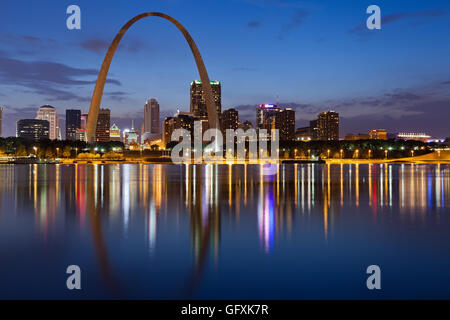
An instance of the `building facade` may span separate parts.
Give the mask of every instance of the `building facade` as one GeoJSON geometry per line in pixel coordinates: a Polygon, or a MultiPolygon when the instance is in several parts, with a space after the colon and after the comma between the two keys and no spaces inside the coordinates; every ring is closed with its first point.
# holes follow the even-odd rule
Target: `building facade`
{"type": "Polygon", "coordinates": [[[318,134],[318,140],[326,141],[333,140],[339,140],[339,114],[333,111],[324,112],[320,113],[317,120],[318,134]]]}
{"type": "Polygon", "coordinates": [[[123,132],[123,142],[125,146],[125,148],[133,150],[135,150],[139,149],[139,130],[134,128],[134,120],[132,120],[132,124],[131,129],[125,129],[123,132]]]}
{"type": "Polygon", "coordinates": [[[41,120],[45,120],[49,122],[49,138],[50,140],[54,140],[58,139],[59,135],[59,123],[57,115],[56,110],[54,107],[47,105],[43,105],[45,106],[41,106],[38,110],[36,119],[41,120]]]}
{"type": "Polygon", "coordinates": [[[163,143],[166,147],[171,141],[171,137],[174,130],[179,129],[183,129],[188,130],[192,137],[194,128],[194,121],[198,119],[190,115],[186,114],[178,114],[174,116],[166,118],[163,123],[163,143]]]}
{"type": "Polygon", "coordinates": [[[298,141],[308,141],[312,140],[311,135],[311,131],[310,127],[300,127],[302,128],[297,128],[295,134],[295,140],[298,141]]]}
{"type": "Polygon", "coordinates": [[[87,122],[88,114],[82,114],[80,118],[80,128],[86,130],[87,122]]]}
{"type": "Polygon", "coordinates": [[[95,135],[95,142],[106,142],[110,141],[110,109],[100,109],[98,115],[96,130],[95,135]]]}
{"type": "Polygon", "coordinates": [[[247,120],[243,122],[239,122],[238,124],[238,128],[243,130],[246,131],[250,129],[253,129],[253,126],[251,122],[247,120]]]}
{"type": "Polygon", "coordinates": [[[295,137],[295,111],[290,108],[279,110],[281,111],[276,114],[276,122],[275,129],[279,129],[279,139],[283,141],[293,140],[295,137]]]}
{"type": "Polygon", "coordinates": [[[110,141],[122,141],[121,136],[121,131],[119,127],[115,124],[113,124],[110,128],[110,141]]]}
{"type": "Polygon", "coordinates": [[[386,140],[388,139],[387,135],[387,131],[384,129],[374,129],[369,132],[369,138],[375,140],[386,140]]]}
{"type": "Polygon", "coordinates": [[[266,129],[269,136],[272,129],[279,129],[279,139],[284,141],[289,140],[293,140],[295,137],[295,111],[290,108],[283,109],[273,104],[262,104],[258,106],[256,111],[257,115],[256,119],[257,125],[257,129],[266,129]]]}
{"type": "MultiPolygon", "coordinates": [[[[208,117],[206,105],[202,86],[202,82],[199,80],[195,80],[191,83],[190,90],[190,112],[195,116],[201,118],[206,118],[208,117]]],[[[217,117],[220,118],[221,114],[221,83],[218,81],[210,81],[211,86],[214,100],[216,107],[217,117]]]]}
{"type": "Polygon", "coordinates": [[[36,141],[43,139],[49,139],[49,133],[50,125],[49,121],[45,120],[35,119],[23,119],[17,121],[17,129],[16,133],[17,137],[25,138],[36,141]]]}
{"type": "Polygon", "coordinates": [[[260,104],[256,109],[256,128],[259,129],[264,129],[269,130],[272,128],[273,124],[272,125],[273,119],[269,119],[281,110],[280,109],[277,105],[271,104],[260,104]]]}
{"type": "Polygon", "coordinates": [[[159,104],[156,99],[152,98],[145,103],[144,109],[144,120],[142,134],[147,134],[145,135],[152,139],[157,139],[161,137],[160,122],[160,108],[159,104]]]}
{"type": "Polygon", "coordinates": [[[311,120],[310,123],[310,134],[311,140],[319,140],[319,134],[318,121],[317,119],[315,120],[311,120]]]}
{"type": "Polygon", "coordinates": [[[221,124],[221,128],[224,133],[225,133],[227,129],[237,130],[239,123],[239,117],[238,112],[236,109],[232,108],[224,111],[223,111],[221,119],[222,123],[221,124]]]}
{"type": "Polygon", "coordinates": [[[77,130],[81,128],[81,111],[79,110],[68,109],[67,111],[66,109],[66,140],[76,140],[76,134],[77,130]]]}

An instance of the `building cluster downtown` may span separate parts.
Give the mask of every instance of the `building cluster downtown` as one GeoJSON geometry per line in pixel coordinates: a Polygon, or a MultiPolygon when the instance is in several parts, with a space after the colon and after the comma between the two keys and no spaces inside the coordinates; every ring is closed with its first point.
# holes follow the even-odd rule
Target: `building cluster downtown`
{"type": "MultiPolygon", "coordinates": [[[[130,129],[121,130],[115,123],[111,123],[111,111],[107,108],[100,109],[98,116],[94,142],[100,142],[119,141],[124,143],[125,148],[130,150],[151,149],[156,145],[158,149],[164,149],[171,141],[172,132],[177,129],[185,129],[193,135],[195,121],[200,121],[203,132],[208,128],[208,115],[201,81],[195,79],[190,86],[190,112],[179,111],[172,116],[160,121],[160,107],[158,102],[155,98],[151,98],[146,101],[144,107],[144,116],[140,130],[136,128],[133,120],[130,129]]],[[[255,126],[249,121],[240,122],[238,110],[233,108],[222,111],[221,94],[221,83],[217,81],[211,81],[211,85],[218,119],[223,133],[228,129],[241,129],[245,131],[252,128],[258,129],[266,129],[270,136],[271,129],[278,129],[280,141],[331,141],[340,139],[339,127],[340,123],[339,114],[332,110],[320,113],[316,119],[311,121],[308,127],[296,128],[295,110],[288,108],[282,108],[274,104],[262,104],[256,107],[256,119],[255,126]]],[[[55,108],[47,104],[38,108],[36,117],[32,119],[22,119],[17,122],[17,136],[37,141],[41,139],[61,140],[62,136],[57,113],[55,108]]],[[[85,140],[87,121],[88,115],[77,109],[67,109],[65,113],[65,140],[85,140]]],[[[434,141],[429,135],[420,133],[400,133],[396,135],[389,134],[383,129],[373,129],[367,133],[349,134],[345,136],[345,140],[384,140],[395,138],[406,140],[417,140],[425,142],[430,142],[434,141]]],[[[2,109],[0,107],[0,134],[1,136],[2,109]]]]}

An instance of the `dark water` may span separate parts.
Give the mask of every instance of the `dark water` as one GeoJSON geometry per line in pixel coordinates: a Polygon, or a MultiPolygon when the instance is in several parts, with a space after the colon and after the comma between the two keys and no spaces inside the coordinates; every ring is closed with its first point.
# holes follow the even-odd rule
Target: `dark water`
{"type": "Polygon", "coordinates": [[[450,298],[450,165],[280,165],[275,176],[264,175],[260,165],[189,165],[0,165],[0,298],[146,298],[259,299],[450,298]],[[66,289],[66,267],[73,264],[80,266],[82,275],[82,291],[66,289]],[[366,286],[366,268],[373,263],[381,267],[381,291],[369,291],[366,286]]]}

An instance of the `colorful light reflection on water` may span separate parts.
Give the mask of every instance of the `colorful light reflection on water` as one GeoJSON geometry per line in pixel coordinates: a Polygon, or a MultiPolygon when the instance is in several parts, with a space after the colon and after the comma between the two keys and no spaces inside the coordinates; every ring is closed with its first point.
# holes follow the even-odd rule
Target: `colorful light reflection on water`
{"type": "Polygon", "coordinates": [[[450,265],[450,169],[450,165],[388,164],[278,165],[273,175],[267,175],[261,165],[123,165],[0,165],[0,259],[0,298],[254,298],[450,298],[450,276],[444,272],[450,265]],[[375,294],[365,288],[365,266],[378,263],[383,269],[383,291],[375,294]],[[83,273],[83,291],[70,293],[65,287],[65,268],[70,264],[79,264],[83,273]],[[414,277],[413,286],[409,277],[414,277]]]}

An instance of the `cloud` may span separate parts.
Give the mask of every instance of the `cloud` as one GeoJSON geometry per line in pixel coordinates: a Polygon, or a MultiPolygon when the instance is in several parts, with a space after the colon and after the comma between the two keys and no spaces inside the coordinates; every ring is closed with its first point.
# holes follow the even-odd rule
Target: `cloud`
{"type": "Polygon", "coordinates": [[[54,53],[57,49],[58,45],[57,41],[53,39],[47,38],[38,37],[30,35],[18,35],[2,33],[0,35],[0,42],[2,42],[3,47],[8,49],[9,52],[13,52],[15,56],[20,55],[31,55],[36,56],[37,53],[50,52],[54,53]]]}
{"type": "Polygon", "coordinates": [[[78,94],[73,91],[55,88],[45,84],[33,83],[28,84],[28,88],[32,89],[32,93],[44,96],[46,101],[66,101],[89,102],[92,98],[88,96],[82,96],[78,94]]]}
{"type": "Polygon", "coordinates": [[[98,39],[89,39],[91,40],[87,40],[80,43],[81,48],[85,49],[86,50],[98,53],[105,53],[107,48],[108,48],[109,44],[106,40],[98,39]]]}
{"type": "MultiPolygon", "coordinates": [[[[79,44],[80,47],[85,50],[100,54],[105,54],[110,45],[110,41],[100,38],[93,38],[80,42],[79,44]]],[[[135,53],[141,51],[144,47],[143,43],[140,41],[132,38],[128,38],[119,44],[118,50],[124,50],[128,52],[135,53]]]]}
{"type": "Polygon", "coordinates": [[[120,102],[126,101],[130,95],[130,93],[122,91],[114,91],[110,92],[105,92],[104,95],[111,99],[116,100],[120,102]]]}
{"type": "MultiPolygon", "coordinates": [[[[0,51],[0,85],[16,86],[24,88],[34,93],[45,96],[49,101],[61,100],[65,101],[72,100],[83,102],[90,100],[88,97],[78,95],[78,89],[74,90],[73,86],[93,85],[96,80],[89,80],[97,76],[98,71],[94,69],[77,68],[69,66],[65,64],[46,61],[25,61],[8,57],[0,51]],[[90,78],[88,81],[86,77],[90,78]]],[[[117,80],[111,79],[106,82],[120,86],[122,84],[117,80]]]]}
{"type": "Polygon", "coordinates": [[[4,108],[7,113],[16,114],[14,113],[21,114],[28,113],[32,113],[36,114],[37,109],[36,106],[20,107],[14,107],[7,105],[5,105],[4,108]]]}
{"type": "MultiPolygon", "coordinates": [[[[414,132],[419,131],[425,131],[437,137],[450,137],[450,129],[447,122],[450,117],[450,97],[441,81],[424,86],[405,89],[400,88],[374,96],[366,96],[344,99],[336,99],[321,101],[313,103],[285,102],[277,103],[282,108],[291,107],[296,113],[297,127],[308,125],[308,121],[316,118],[320,112],[331,110],[339,112],[341,119],[341,135],[351,132],[366,132],[374,128],[384,128],[393,133],[406,130],[414,132]]],[[[239,112],[240,121],[248,120],[255,124],[257,103],[234,106],[239,112]]]]}
{"type": "Polygon", "coordinates": [[[303,9],[299,9],[295,11],[290,20],[289,23],[282,25],[282,26],[277,38],[280,40],[284,39],[284,38],[294,30],[299,27],[304,23],[309,14],[310,13],[303,9]]]}
{"type": "Polygon", "coordinates": [[[2,33],[4,34],[0,34],[0,39],[4,41],[7,41],[13,43],[13,42],[17,44],[24,43],[32,44],[34,45],[38,43],[54,43],[57,41],[53,39],[37,37],[29,35],[18,35],[8,34],[2,33]]]}
{"type": "MultiPolygon", "coordinates": [[[[403,12],[386,15],[381,17],[381,23],[382,27],[399,21],[408,21],[412,22],[411,26],[418,26],[424,24],[433,20],[434,18],[444,16],[448,14],[448,10],[443,8],[438,8],[440,9],[427,10],[412,12],[403,12]]],[[[356,26],[348,30],[348,33],[355,34],[360,34],[368,30],[365,23],[356,26]]]]}
{"type": "Polygon", "coordinates": [[[248,21],[247,27],[250,28],[257,28],[261,26],[261,22],[259,21],[250,21],[249,23],[248,21]]]}

